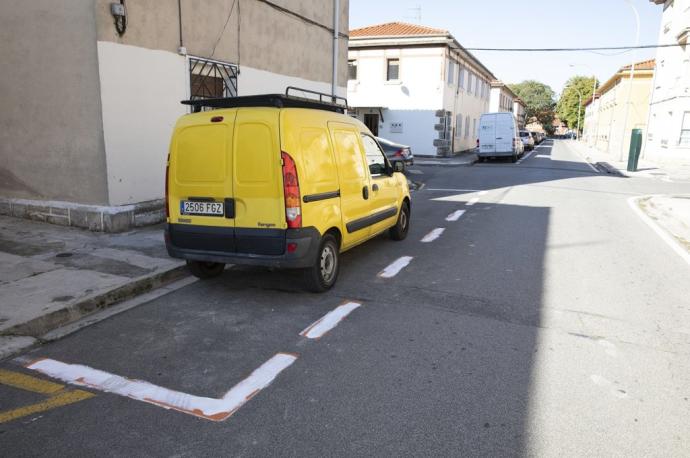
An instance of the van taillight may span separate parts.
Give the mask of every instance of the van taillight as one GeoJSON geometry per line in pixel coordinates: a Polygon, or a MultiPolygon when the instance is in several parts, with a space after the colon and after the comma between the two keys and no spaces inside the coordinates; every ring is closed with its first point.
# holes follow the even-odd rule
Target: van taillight
{"type": "Polygon", "coordinates": [[[403,157],[403,149],[399,149],[394,155],[396,157],[403,157]]]}
{"type": "Polygon", "coordinates": [[[295,163],[291,156],[285,152],[281,152],[284,194],[286,221],[289,228],[298,228],[302,227],[300,195],[299,182],[295,163]]]}
{"type": "Polygon", "coordinates": [[[168,184],[169,178],[169,154],[166,162],[165,185],[165,194],[164,198],[165,208],[165,212],[166,218],[169,218],[170,214],[169,209],[169,182],[168,184]]]}

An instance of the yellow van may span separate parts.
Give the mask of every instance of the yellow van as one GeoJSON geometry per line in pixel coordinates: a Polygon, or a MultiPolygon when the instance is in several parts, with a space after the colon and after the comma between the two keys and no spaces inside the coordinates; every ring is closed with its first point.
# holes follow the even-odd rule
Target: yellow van
{"type": "Polygon", "coordinates": [[[170,256],[186,260],[192,274],[203,279],[219,275],[227,263],[304,269],[306,287],[315,292],[325,291],[335,284],[339,269],[339,254],[385,231],[396,241],[406,238],[410,221],[410,197],[406,177],[394,170],[372,134],[363,123],[345,114],[346,105],[290,95],[288,90],[285,95],[280,94],[186,101],[196,112],[182,116],[176,124],[171,142],[166,173],[166,246],[170,256]]]}

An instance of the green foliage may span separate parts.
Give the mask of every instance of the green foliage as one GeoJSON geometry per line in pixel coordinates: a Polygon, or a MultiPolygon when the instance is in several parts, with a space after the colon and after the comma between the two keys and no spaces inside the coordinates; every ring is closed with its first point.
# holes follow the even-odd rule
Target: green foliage
{"type": "Polygon", "coordinates": [[[555,93],[549,86],[534,80],[527,80],[520,83],[509,85],[510,89],[525,103],[526,118],[528,122],[534,117],[549,133],[552,128],[551,124],[554,118],[555,100],[555,93]]]}
{"type": "Polygon", "coordinates": [[[598,83],[594,77],[574,76],[568,80],[559,100],[557,107],[557,113],[560,119],[566,122],[570,128],[577,128],[578,124],[578,106],[580,102],[583,104],[580,108],[579,113],[580,118],[579,121],[580,131],[584,126],[584,110],[585,112],[584,102],[592,96],[593,89],[593,85],[598,83]]]}

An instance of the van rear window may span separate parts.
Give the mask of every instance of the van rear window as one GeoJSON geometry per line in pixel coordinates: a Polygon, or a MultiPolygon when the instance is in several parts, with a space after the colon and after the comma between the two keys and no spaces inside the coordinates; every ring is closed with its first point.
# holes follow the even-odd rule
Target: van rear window
{"type": "Polygon", "coordinates": [[[226,150],[227,126],[220,124],[214,125],[201,125],[188,127],[179,132],[176,142],[176,178],[179,183],[188,183],[217,182],[224,181],[226,174],[226,150]]]}

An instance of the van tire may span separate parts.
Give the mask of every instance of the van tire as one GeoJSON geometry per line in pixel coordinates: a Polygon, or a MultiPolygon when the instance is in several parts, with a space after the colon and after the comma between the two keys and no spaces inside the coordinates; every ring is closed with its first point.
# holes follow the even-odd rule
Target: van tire
{"type": "Polygon", "coordinates": [[[304,270],[304,281],[306,289],[312,292],[318,293],[327,291],[334,285],[337,279],[339,271],[339,246],[334,236],[330,234],[325,234],[320,243],[316,258],[312,266],[304,270]]]}
{"type": "Polygon", "coordinates": [[[395,226],[389,229],[389,234],[392,239],[398,241],[404,240],[406,237],[409,229],[410,219],[410,214],[409,205],[407,202],[403,202],[395,226]]]}
{"type": "Polygon", "coordinates": [[[512,163],[516,163],[518,159],[518,155],[517,154],[513,154],[511,157],[511,161],[512,163]]]}
{"type": "Polygon", "coordinates": [[[192,261],[188,260],[187,265],[191,273],[196,277],[202,279],[206,279],[216,277],[220,275],[224,271],[225,265],[224,263],[209,262],[197,261],[192,261]]]}

